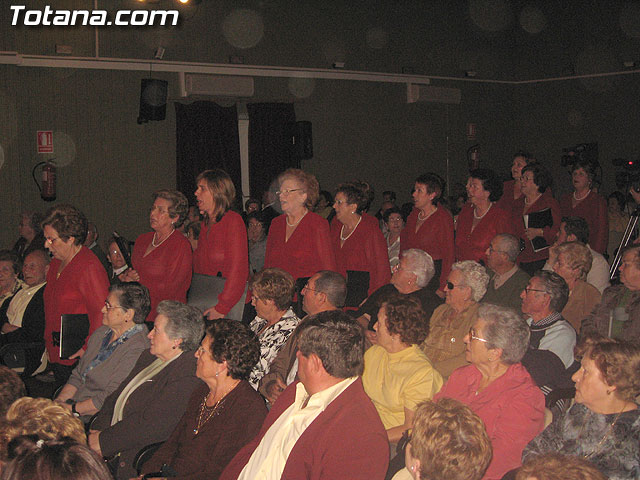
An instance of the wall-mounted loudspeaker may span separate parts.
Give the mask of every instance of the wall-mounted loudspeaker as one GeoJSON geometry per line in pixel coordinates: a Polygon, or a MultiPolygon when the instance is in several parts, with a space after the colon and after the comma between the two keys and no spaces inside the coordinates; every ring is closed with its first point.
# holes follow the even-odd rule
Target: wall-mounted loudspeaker
{"type": "Polygon", "coordinates": [[[141,87],[139,113],[137,123],[140,124],[150,121],[157,121],[166,119],[166,109],[168,86],[168,82],[163,80],[145,78],[141,82],[141,87]]]}
{"type": "Polygon", "coordinates": [[[306,160],[313,158],[312,122],[307,121],[299,121],[292,124],[292,146],[294,154],[297,158],[306,160]]]}

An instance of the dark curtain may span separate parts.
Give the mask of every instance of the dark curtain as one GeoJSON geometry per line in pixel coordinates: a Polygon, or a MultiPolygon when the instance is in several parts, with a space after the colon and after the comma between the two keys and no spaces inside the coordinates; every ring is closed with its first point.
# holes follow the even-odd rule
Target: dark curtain
{"type": "Polygon", "coordinates": [[[177,189],[186,195],[191,204],[195,204],[196,177],[205,169],[218,168],[225,170],[230,176],[236,186],[237,196],[241,199],[241,172],[240,153],[237,112],[236,107],[222,107],[212,102],[199,101],[191,104],[175,103],[176,115],[176,121],[177,189]]]}
{"type": "Polygon", "coordinates": [[[247,105],[249,120],[249,159],[250,193],[252,197],[260,198],[263,192],[267,190],[277,175],[288,168],[300,168],[300,161],[292,151],[291,144],[292,126],[295,122],[294,104],[276,103],[257,103],[247,105]]]}

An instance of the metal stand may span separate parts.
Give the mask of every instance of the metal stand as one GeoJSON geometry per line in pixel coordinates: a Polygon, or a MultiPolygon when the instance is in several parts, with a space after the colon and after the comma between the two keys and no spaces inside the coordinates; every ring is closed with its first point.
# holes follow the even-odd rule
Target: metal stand
{"type": "Polygon", "coordinates": [[[611,265],[610,270],[610,281],[614,278],[616,274],[622,258],[622,252],[625,247],[630,243],[637,224],[640,217],[640,206],[638,206],[631,215],[627,226],[616,253],[616,255],[611,265]]]}

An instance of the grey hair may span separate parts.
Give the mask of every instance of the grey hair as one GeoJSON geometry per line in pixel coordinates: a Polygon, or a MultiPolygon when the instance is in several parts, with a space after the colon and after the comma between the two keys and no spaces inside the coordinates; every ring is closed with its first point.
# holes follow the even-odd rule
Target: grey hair
{"type": "Polygon", "coordinates": [[[317,291],[325,294],[329,303],[337,308],[341,308],[344,306],[347,294],[347,287],[345,278],[339,273],[328,270],[323,270],[316,273],[318,276],[315,282],[315,288],[317,291]]]}
{"type": "Polygon", "coordinates": [[[419,288],[423,288],[430,282],[434,275],[435,271],[434,263],[432,257],[427,253],[419,249],[408,249],[401,253],[401,259],[406,259],[409,263],[409,271],[410,271],[417,276],[416,283],[419,288]]]}
{"type": "Polygon", "coordinates": [[[500,251],[505,254],[508,258],[510,262],[515,263],[518,256],[520,252],[520,240],[515,236],[511,234],[507,233],[502,233],[495,236],[499,239],[500,251]]]}
{"type": "Polygon", "coordinates": [[[464,278],[462,284],[469,287],[472,293],[471,297],[474,302],[478,302],[482,299],[486,292],[489,280],[489,276],[487,273],[485,268],[476,261],[468,260],[453,263],[451,270],[458,270],[462,272],[464,278]]]}
{"type": "Polygon", "coordinates": [[[532,278],[539,278],[542,284],[542,288],[550,297],[550,307],[553,312],[562,312],[568,301],[570,292],[566,282],[560,275],[551,271],[541,270],[536,272],[535,272],[532,278]]]}
{"type": "Polygon", "coordinates": [[[530,330],[525,320],[513,309],[507,307],[490,304],[481,304],[478,310],[478,318],[484,320],[485,324],[483,333],[484,337],[487,341],[487,348],[491,349],[498,348],[502,350],[502,354],[501,359],[503,363],[510,365],[520,362],[528,349],[530,338],[530,330]]]}
{"type": "Polygon", "coordinates": [[[156,310],[159,315],[164,315],[168,320],[165,329],[166,334],[172,340],[183,339],[179,346],[182,351],[192,351],[198,348],[204,334],[204,322],[202,312],[196,308],[173,300],[164,300],[159,303],[156,310]]]}

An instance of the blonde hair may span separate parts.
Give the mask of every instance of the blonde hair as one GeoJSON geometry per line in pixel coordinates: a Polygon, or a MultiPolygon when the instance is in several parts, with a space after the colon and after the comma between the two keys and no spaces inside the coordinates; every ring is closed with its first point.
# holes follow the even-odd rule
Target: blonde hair
{"type": "Polygon", "coordinates": [[[544,455],[537,455],[525,462],[523,466],[519,469],[516,475],[516,480],[527,480],[531,479],[542,480],[554,480],[562,478],[564,480],[606,480],[606,478],[593,464],[582,458],[575,456],[556,453],[549,453],[544,455]]]}
{"type": "Polygon", "coordinates": [[[579,242],[575,241],[573,242],[566,242],[559,245],[556,248],[557,255],[564,254],[569,267],[579,271],[578,279],[585,280],[591,268],[593,258],[589,248],[579,242]]]}
{"type": "Polygon", "coordinates": [[[56,440],[65,437],[69,437],[81,444],[86,444],[86,435],[82,421],[61,405],[49,399],[24,397],[15,401],[7,411],[6,420],[0,427],[0,459],[7,460],[7,446],[12,439],[21,435],[36,435],[43,440],[56,440]]]}
{"type": "Polygon", "coordinates": [[[312,210],[319,198],[319,184],[315,176],[300,169],[289,168],[278,176],[278,184],[281,185],[286,179],[291,179],[299,183],[304,191],[307,195],[305,205],[308,209],[312,210]]]}

